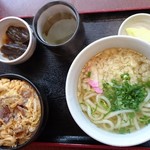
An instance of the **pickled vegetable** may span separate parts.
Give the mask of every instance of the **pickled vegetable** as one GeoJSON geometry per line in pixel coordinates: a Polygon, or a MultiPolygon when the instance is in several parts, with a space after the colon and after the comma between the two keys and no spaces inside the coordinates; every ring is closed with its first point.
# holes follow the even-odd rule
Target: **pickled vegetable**
{"type": "Polygon", "coordinates": [[[7,30],[5,35],[3,37],[3,43],[5,43],[1,46],[0,51],[4,54],[2,55],[10,60],[16,59],[17,58],[23,54],[26,50],[28,46],[29,40],[29,33],[27,29],[23,27],[21,27],[9,26],[7,30]]]}
{"type": "Polygon", "coordinates": [[[27,45],[18,43],[8,43],[10,44],[5,44],[1,47],[1,51],[4,55],[10,59],[14,59],[22,55],[25,51],[27,47],[27,45]]]}
{"type": "Polygon", "coordinates": [[[8,28],[6,32],[6,34],[8,37],[9,38],[14,42],[16,43],[21,42],[19,43],[24,43],[28,41],[29,41],[29,33],[27,29],[23,27],[19,27],[12,26],[8,27],[8,28]]]}
{"type": "Polygon", "coordinates": [[[128,35],[139,38],[148,42],[150,42],[150,30],[146,28],[142,27],[133,28],[129,27],[131,28],[127,28],[126,31],[128,35]]]}

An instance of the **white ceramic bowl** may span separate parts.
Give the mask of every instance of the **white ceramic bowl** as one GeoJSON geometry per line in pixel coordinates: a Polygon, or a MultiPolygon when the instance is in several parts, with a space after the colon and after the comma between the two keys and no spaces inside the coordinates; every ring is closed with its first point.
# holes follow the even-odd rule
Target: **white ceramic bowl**
{"type": "MultiPolygon", "coordinates": [[[[120,26],[118,31],[118,35],[128,35],[126,31],[127,28],[145,28],[149,30],[150,30],[150,14],[146,13],[139,13],[132,15],[124,20],[120,26]]],[[[143,39],[139,37],[138,37],[136,38],[143,39]]]]}
{"type": "Polygon", "coordinates": [[[111,37],[106,37],[98,40],[92,43],[83,49],[77,56],[74,60],[69,70],[66,81],[66,98],[68,107],[71,114],[73,118],[80,128],[88,135],[94,139],[98,141],[109,145],[125,147],[126,146],[131,146],[146,142],[146,141],[150,140],[150,125],[147,126],[135,132],[127,134],[117,134],[109,132],[97,127],[97,126],[90,122],[90,120],[85,116],[80,107],[77,96],[77,85],[79,76],[82,69],[85,64],[89,59],[105,49],[114,47],[123,48],[128,48],[136,50],[141,53],[148,57],[150,60],[150,46],[148,43],[138,39],[127,36],[109,36],[111,37]]]}
{"type": "Polygon", "coordinates": [[[26,50],[22,55],[15,59],[11,60],[7,59],[9,58],[4,57],[2,53],[0,51],[0,62],[13,65],[15,64],[19,64],[24,62],[29,59],[32,55],[35,49],[36,45],[36,39],[33,34],[32,30],[27,22],[22,19],[18,17],[13,16],[9,16],[9,17],[2,18],[0,21],[0,48],[3,44],[3,37],[4,37],[9,26],[16,26],[23,27],[27,28],[27,29],[29,33],[29,42],[26,50]]]}

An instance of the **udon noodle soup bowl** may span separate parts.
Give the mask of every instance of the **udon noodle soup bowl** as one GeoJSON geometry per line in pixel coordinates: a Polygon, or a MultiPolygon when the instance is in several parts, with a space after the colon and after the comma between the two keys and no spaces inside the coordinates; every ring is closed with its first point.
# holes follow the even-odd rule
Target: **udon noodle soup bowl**
{"type": "MultiPolygon", "coordinates": [[[[100,73],[92,76],[93,72],[90,69],[94,63],[84,67],[87,62],[92,58],[99,53],[103,53],[105,49],[118,49],[114,55],[112,51],[109,56],[114,58],[119,53],[126,57],[126,53],[125,49],[131,49],[146,56],[150,60],[150,45],[143,41],[132,37],[126,36],[110,36],[98,40],[90,44],[81,51],[74,60],[72,64],[69,69],[66,81],[66,99],[69,110],[73,118],[79,127],[88,135],[94,139],[102,143],[109,145],[123,147],[132,146],[140,144],[150,140],[150,125],[146,125],[141,128],[139,126],[140,123],[137,123],[137,118],[135,119],[132,118],[137,111],[132,106],[132,102],[128,101],[132,108],[127,108],[125,104],[124,107],[121,104],[122,109],[115,110],[110,108],[110,104],[106,99],[101,97],[103,105],[108,106],[106,107],[99,107],[99,104],[93,105],[95,98],[89,103],[90,96],[98,94],[101,96],[103,89],[100,89],[98,83],[92,83],[88,81],[91,76],[94,78],[100,78],[101,73],[107,72],[108,77],[115,73],[116,62],[112,63],[109,70],[105,68],[106,70],[100,71],[100,73]],[[106,123],[105,126],[109,131],[112,126],[116,128],[122,123],[123,125],[123,120],[124,118],[124,127],[119,127],[120,128],[119,132],[108,131],[100,127],[92,122],[96,121],[100,124],[106,123]],[[78,96],[80,95],[79,90],[81,85],[79,83],[79,76],[80,78],[80,82],[84,81],[82,88],[86,91],[90,90],[92,91],[91,95],[86,95],[83,99],[78,96]],[[124,130],[129,130],[125,123],[137,124],[135,125],[137,129],[132,132],[124,132],[124,130]],[[112,112],[117,111],[118,115],[115,122],[118,124],[112,125],[110,118],[114,115],[112,112]],[[94,112],[101,112],[106,111],[104,110],[108,110],[104,115],[94,114],[94,112]],[[84,66],[83,74],[88,70],[88,74],[84,74],[83,78],[80,77],[81,72],[84,66]],[[122,112],[131,113],[130,117],[130,121],[128,120],[129,116],[120,112],[123,110],[122,112]],[[85,116],[85,111],[89,112],[85,116]],[[86,83],[90,84],[86,87],[86,83]],[[91,118],[95,121],[91,121],[90,117],[91,118]],[[120,52],[120,47],[122,51],[120,52]],[[98,120],[98,116],[100,117],[98,120]],[[95,120],[93,119],[95,116],[95,120]]],[[[131,78],[128,76],[128,72],[124,71],[122,78],[126,83],[130,79],[135,76],[133,72],[131,78]]],[[[143,58],[138,59],[134,57],[129,56],[128,61],[132,60],[131,64],[137,69],[141,70],[141,68],[139,69],[134,62],[134,58],[139,60],[143,58]]],[[[101,59],[103,61],[111,59],[103,56],[101,59]]],[[[149,101],[149,96],[148,91],[145,96],[148,99],[145,101],[149,101]]],[[[148,115],[149,110],[149,106],[147,104],[146,109],[148,115]]],[[[118,60],[117,63],[121,63],[122,60],[118,60]]],[[[139,108],[144,107],[140,103],[139,108]]],[[[108,83],[109,87],[113,85],[108,83]]],[[[105,56],[109,53],[106,51],[105,56]]],[[[145,118],[149,119],[149,115],[145,118]]],[[[111,65],[109,64],[102,64],[105,65],[111,65]]],[[[110,94],[109,96],[113,96],[113,92],[112,95],[110,94]]],[[[101,67],[98,68],[101,70],[101,67]]],[[[112,83],[115,85],[115,82],[112,83]]],[[[119,70],[121,71],[121,67],[119,70]]],[[[115,76],[117,77],[117,73],[115,76]]],[[[105,81],[105,77],[103,80],[105,81]]]]}

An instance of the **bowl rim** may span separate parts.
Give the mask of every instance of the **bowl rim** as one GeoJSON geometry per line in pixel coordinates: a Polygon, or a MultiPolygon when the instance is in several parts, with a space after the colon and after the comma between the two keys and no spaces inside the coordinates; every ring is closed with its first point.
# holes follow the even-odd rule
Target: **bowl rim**
{"type": "Polygon", "coordinates": [[[11,80],[15,79],[18,80],[24,81],[28,83],[35,91],[37,94],[39,98],[41,109],[41,114],[39,123],[37,128],[33,133],[30,139],[25,142],[25,143],[18,145],[15,147],[4,146],[0,146],[0,149],[5,150],[11,150],[9,149],[16,150],[22,148],[26,146],[36,139],[40,134],[42,130],[43,126],[44,118],[45,111],[44,110],[44,105],[43,98],[40,92],[33,82],[28,79],[25,77],[21,75],[13,73],[3,73],[5,74],[0,74],[0,79],[5,78],[7,78],[11,80]]]}
{"type": "MultiPolygon", "coordinates": [[[[120,135],[122,134],[117,134],[105,131],[104,130],[97,127],[97,126],[90,122],[90,120],[85,116],[80,107],[78,102],[76,93],[77,92],[73,89],[77,87],[77,82],[73,80],[74,74],[75,74],[75,78],[77,78],[79,77],[79,73],[76,74],[74,72],[73,73],[75,66],[76,68],[80,67],[81,64],[83,66],[79,69],[81,70],[85,64],[78,62],[83,59],[80,57],[84,57],[86,52],[89,52],[91,47],[94,45],[95,45],[106,40],[111,40],[112,38],[121,39],[128,39],[134,41],[136,41],[142,43],[146,46],[150,47],[150,45],[146,42],[142,41],[142,40],[127,36],[123,35],[117,36],[119,35],[112,35],[114,36],[110,36],[99,39],[93,42],[84,48],[77,56],[72,63],[69,69],[66,80],[66,84],[65,88],[66,98],[67,105],[72,116],[74,120],[81,129],[88,135],[94,139],[105,144],[113,146],[123,147],[134,146],[145,142],[149,140],[150,140],[150,131],[148,130],[148,126],[145,127],[135,132],[133,132],[128,134],[120,135]],[[72,82],[73,87],[71,86],[70,88],[70,84],[72,82]],[[136,139],[131,139],[134,137],[136,137],[136,139]],[[98,134],[98,131],[102,133],[98,134]],[[96,128],[93,130],[91,129],[96,128]],[[141,134],[142,131],[142,136],[141,134]]],[[[97,54],[93,54],[90,58],[91,58],[97,54]]]]}
{"type": "Polygon", "coordinates": [[[33,35],[32,30],[30,26],[26,21],[19,17],[15,16],[7,16],[9,17],[5,17],[1,19],[0,18],[0,23],[3,22],[10,20],[16,20],[21,22],[21,24],[25,25],[25,26],[29,33],[29,42],[27,48],[23,54],[15,59],[11,60],[7,59],[8,60],[4,60],[0,59],[1,62],[11,64],[11,63],[15,63],[20,61],[29,53],[30,49],[30,48],[32,45],[32,41],[33,35]]]}

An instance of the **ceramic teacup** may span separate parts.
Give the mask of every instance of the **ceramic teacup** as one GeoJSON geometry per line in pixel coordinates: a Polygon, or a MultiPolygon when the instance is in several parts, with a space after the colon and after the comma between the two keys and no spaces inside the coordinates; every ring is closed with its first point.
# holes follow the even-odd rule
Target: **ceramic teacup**
{"type": "Polygon", "coordinates": [[[80,17],[76,9],[72,4],[62,1],[53,1],[48,3],[39,9],[35,16],[33,20],[33,29],[36,36],[39,41],[43,44],[55,54],[66,59],[72,58],[73,57],[77,55],[78,53],[82,48],[84,41],[84,30],[83,25],[80,19],[80,17]]]}

